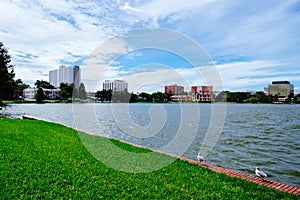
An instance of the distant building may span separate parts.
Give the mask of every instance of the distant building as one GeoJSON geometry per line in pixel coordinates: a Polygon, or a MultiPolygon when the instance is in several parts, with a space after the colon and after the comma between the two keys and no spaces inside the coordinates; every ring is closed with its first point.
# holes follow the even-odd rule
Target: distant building
{"type": "Polygon", "coordinates": [[[172,84],[174,85],[166,85],[165,88],[165,93],[174,94],[180,94],[184,93],[184,86],[180,86],[176,84],[172,84]]]}
{"type": "Polygon", "coordinates": [[[192,101],[209,102],[213,101],[214,95],[213,90],[213,86],[191,86],[191,89],[192,101]]]}
{"type": "Polygon", "coordinates": [[[68,67],[61,65],[58,70],[53,70],[49,71],[49,83],[55,87],[59,87],[61,82],[65,83],[69,83],[68,84],[74,83],[75,87],[77,87],[78,88],[81,81],[81,70],[79,66],[69,67],[68,67]]]}
{"type": "Polygon", "coordinates": [[[268,89],[268,94],[273,96],[277,95],[278,97],[285,98],[289,96],[290,94],[293,98],[294,94],[294,85],[290,84],[290,82],[288,81],[273,81],[272,84],[269,84],[268,89]]]}
{"type": "Polygon", "coordinates": [[[268,96],[269,94],[269,88],[268,87],[264,87],[264,94],[268,96]]]}
{"type": "MultiPolygon", "coordinates": [[[[42,88],[45,96],[46,96],[46,99],[55,100],[55,99],[59,99],[60,97],[60,92],[61,90],[59,88],[55,89],[46,89],[42,88]]],[[[27,88],[23,90],[23,98],[28,99],[35,99],[35,95],[36,95],[38,89],[36,88],[27,88]]]]}
{"type": "Polygon", "coordinates": [[[96,93],[94,92],[86,92],[87,99],[88,98],[90,98],[95,99],[96,93]]]}
{"type": "Polygon", "coordinates": [[[112,90],[114,92],[121,92],[127,90],[128,90],[128,83],[126,81],[122,80],[105,80],[105,82],[103,82],[103,90],[112,90]]]}
{"type": "Polygon", "coordinates": [[[36,91],[37,93],[37,88],[27,88],[23,90],[23,98],[28,99],[34,99],[35,97],[36,91]]]}
{"type": "Polygon", "coordinates": [[[185,101],[192,101],[192,95],[174,95],[170,97],[172,101],[180,101],[178,102],[185,101]]]}

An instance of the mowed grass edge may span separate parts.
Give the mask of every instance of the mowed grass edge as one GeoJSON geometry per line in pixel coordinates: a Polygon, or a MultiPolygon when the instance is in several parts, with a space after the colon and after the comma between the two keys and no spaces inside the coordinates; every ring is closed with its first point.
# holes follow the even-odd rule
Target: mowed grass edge
{"type": "MultiPolygon", "coordinates": [[[[41,121],[35,121],[15,119],[0,119],[0,199],[47,199],[68,198],[75,199],[80,198],[97,199],[101,198],[110,199],[243,199],[295,199],[299,196],[281,192],[270,188],[264,187],[242,179],[230,177],[224,174],[216,173],[185,161],[177,160],[171,164],[159,170],[147,173],[128,173],[115,170],[103,164],[92,156],[82,143],[77,131],[58,124],[41,121]]],[[[150,150],[139,148],[114,140],[112,142],[122,149],[139,153],[149,152],[150,150]]],[[[80,133],[97,141],[100,145],[107,138],[80,133]]]]}

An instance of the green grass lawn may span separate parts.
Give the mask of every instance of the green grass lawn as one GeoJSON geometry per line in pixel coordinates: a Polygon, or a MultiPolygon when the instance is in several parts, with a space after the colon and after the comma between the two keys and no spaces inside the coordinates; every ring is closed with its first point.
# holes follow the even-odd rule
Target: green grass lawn
{"type": "MultiPolygon", "coordinates": [[[[89,199],[200,199],[295,199],[300,197],[281,192],[243,180],[212,172],[208,169],[197,166],[184,161],[177,160],[171,164],[159,170],[147,173],[129,173],[117,171],[103,164],[92,156],[82,143],[77,131],[60,125],[46,122],[15,119],[0,119],[0,199],[7,199],[76,199],[80,198],[89,199]]],[[[114,140],[113,142],[121,148],[132,152],[143,153],[151,151],[134,147],[114,140]]],[[[105,138],[83,134],[82,137],[89,137],[105,149],[105,138]]],[[[159,156],[168,157],[160,154],[159,156]]]]}
{"type": "MultiPolygon", "coordinates": [[[[19,104],[34,103],[38,103],[34,100],[3,100],[2,102],[5,104],[19,104]]],[[[44,100],[43,103],[62,103],[58,100],[44,100]]]]}

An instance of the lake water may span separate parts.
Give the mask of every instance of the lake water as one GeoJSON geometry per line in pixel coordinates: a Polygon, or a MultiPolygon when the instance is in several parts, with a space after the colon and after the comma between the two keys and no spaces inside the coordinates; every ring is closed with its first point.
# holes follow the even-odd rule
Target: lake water
{"type": "MultiPolygon", "coordinates": [[[[3,113],[8,113],[20,116],[26,114],[49,120],[86,131],[134,143],[156,149],[162,149],[170,143],[180,131],[187,133],[176,141],[179,147],[188,145],[183,154],[184,157],[195,159],[197,154],[203,146],[204,139],[212,119],[212,104],[113,104],[76,104],[14,104],[1,111],[3,113]]],[[[300,187],[300,105],[242,104],[227,104],[225,122],[221,134],[213,148],[209,151],[205,157],[208,163],[254,175],[254,168],[258,166],[269,175],[269,179],[300,187]]]]}

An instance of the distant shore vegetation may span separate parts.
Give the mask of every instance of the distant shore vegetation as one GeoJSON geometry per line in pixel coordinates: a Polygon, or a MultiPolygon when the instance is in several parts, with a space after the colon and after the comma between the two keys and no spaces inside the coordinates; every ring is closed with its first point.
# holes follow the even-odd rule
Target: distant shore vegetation
{"type": "MultiPolygon", "coordinates": [[[[140,93],[135,93],[126,91],[120,92],[114,92],[111,90],[106,90],[98,91],[92,96],[88,96],[84,88],[84,84],[78,89],[74,88],[74,84],[61,83],[60,87],[60,97],[55,99],[50,99],[42,93],[41,89],[37,94],[35,99],[28,99],[18,98],[6,100],[2,100],[2,104],[21,103],[74,103],[85,102],[108,103],[188,103],[190,102],[197,103],[193,101],[177,101],[171,99],[172,95],[167,93],[160,92],[148,93],[144,92],[140,93]]],[[[257,92],[253,94],[249,92],[236,92],[224,91],[215,96],[213,101],[208,101],[204,102],[198,101],[198,103],[244,103],[256,104],[263,103],[261,104],[281,103],[289,104],[293,103],[296,104],[300,104],[300,94],[293,97],[289,96],[283,101],[279,101],[280,97],[271,95],[267,95],[262,92],[257,92]]]]}

